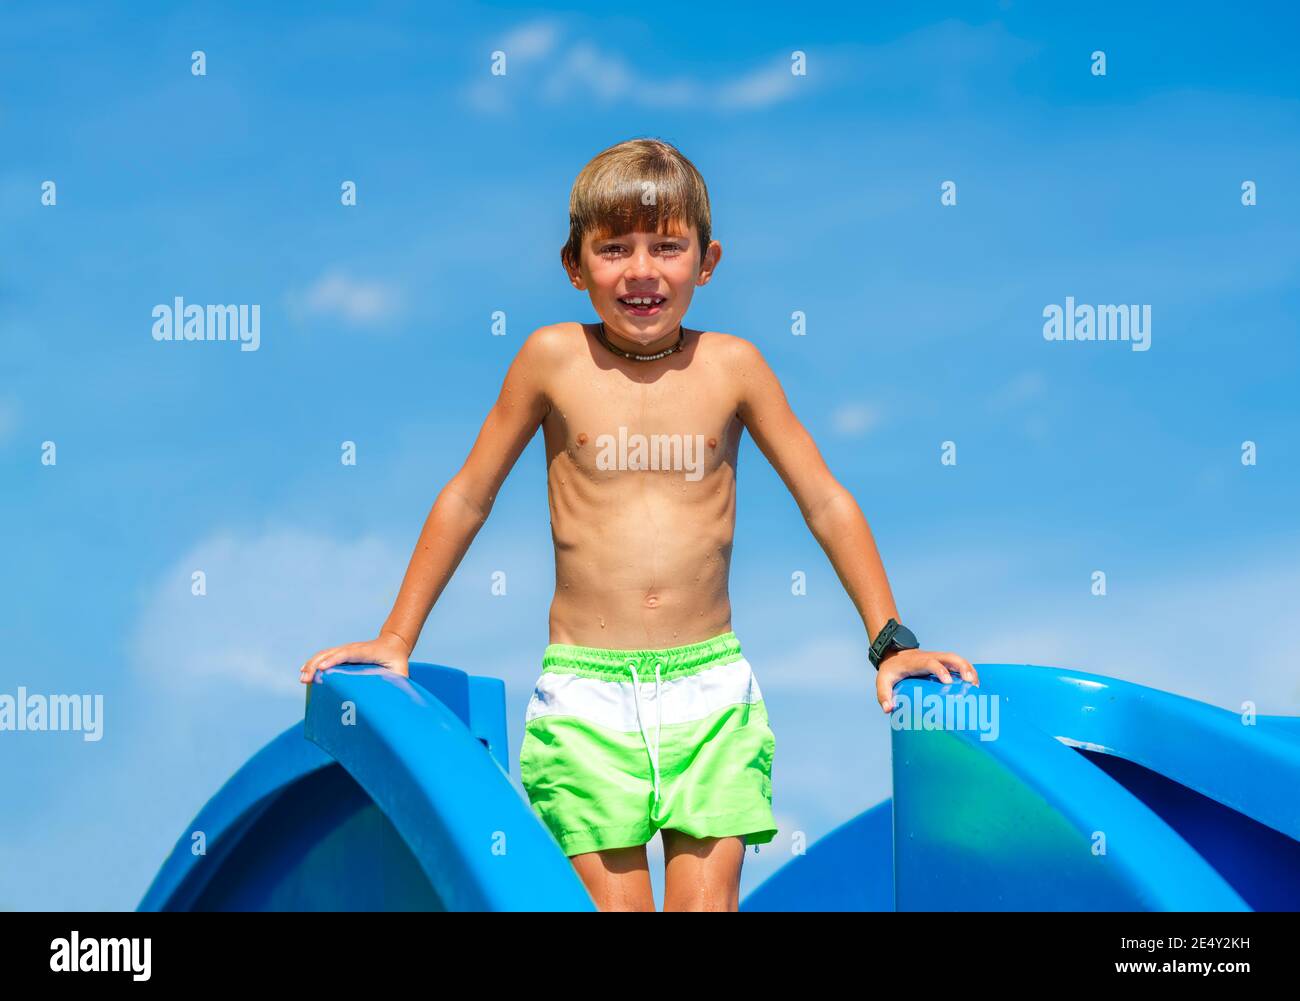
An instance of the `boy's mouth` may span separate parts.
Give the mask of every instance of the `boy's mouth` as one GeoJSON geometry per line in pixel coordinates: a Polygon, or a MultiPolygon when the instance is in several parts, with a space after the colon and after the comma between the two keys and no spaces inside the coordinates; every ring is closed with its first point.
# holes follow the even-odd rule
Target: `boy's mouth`
{"type": "Polygon", "coordinates": [[[626,312],[636,316],[651,316],[657,314],[665,301],[666,297],[655,294],[650,295],[617,297],[619,302],[626,312]]]}

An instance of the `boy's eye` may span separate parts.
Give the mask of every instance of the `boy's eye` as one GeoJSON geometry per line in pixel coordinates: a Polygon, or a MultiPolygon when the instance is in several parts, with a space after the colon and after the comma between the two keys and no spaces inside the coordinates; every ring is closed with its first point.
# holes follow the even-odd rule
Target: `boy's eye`
{"type": "MultiPolygon", "coordinates": [[[[681,246],[673,243],[665,243],[656,246],[656,251],[669,254],[677,254],[682,252],[681,246]]],[[[603,254],[611,254],[627,249],[622,245],[607,245],[602,247],[600,252],[603,254]]]]}

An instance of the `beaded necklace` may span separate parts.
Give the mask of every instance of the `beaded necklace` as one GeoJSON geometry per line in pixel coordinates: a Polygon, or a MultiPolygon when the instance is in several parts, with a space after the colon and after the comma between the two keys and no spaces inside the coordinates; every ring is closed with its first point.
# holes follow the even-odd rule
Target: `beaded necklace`
{"type": "Polygon", "coordinates": [[[641,361],[654,361],[673,353],[680,349],[684,343],[684,328],[679,324],[679,337],[676,343],[670,347],[659,352],[645,355],[628,352],[612,344],[606,335],[604,322],[602,321],[597,335],[602,344],[612,352],[627,359],[641,361]]]}

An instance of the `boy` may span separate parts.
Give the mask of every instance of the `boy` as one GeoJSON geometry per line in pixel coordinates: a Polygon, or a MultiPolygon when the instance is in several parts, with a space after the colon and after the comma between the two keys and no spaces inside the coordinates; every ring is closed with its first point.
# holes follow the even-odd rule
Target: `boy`
{"type": "Polygon", "coordinates": [[[571,284],[588,293],[600,323],[565,322],[539,328],[523,343],[465,464],[440,493],[424,526],[391,614],[376,639],[320,651],[301,668],[305,684],[319,671],[343,663],[377,664],[402,674],[428,614],[489,513],[501,484],[540,425],[545,438],[557,584],[542,672],[528,708],[519,772],[530,802],[560,844],[601,910],[655,910],[644,845],[661,829],[666,863],[664,909],[736,910],[744,846],[772,841],[771,768],[775,743],[757,682],[731,627],[728,578],[733,535],[738,445],[746,428],[785,482],[857,608],[870,638],[879,704],[890,712],[893,685],[904,677],[934,675],[951,684],[950,668],[978,685],[973,665],[956,654],[923,651],[902,627],[872,535],[854,499],[833,477],[758,350],[746,339],[682,326],[695,287],[707,285],[721,257],[702,176],[677,149],[657,139],[634,139],[604,150],[579,173],[570,198],[571,232],[561,256],[571,284]]]}

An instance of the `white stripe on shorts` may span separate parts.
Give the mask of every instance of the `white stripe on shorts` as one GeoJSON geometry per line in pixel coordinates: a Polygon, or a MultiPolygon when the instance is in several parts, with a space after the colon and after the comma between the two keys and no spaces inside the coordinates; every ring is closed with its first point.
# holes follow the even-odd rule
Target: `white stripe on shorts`
{"type": "MultiPolygon", "coordinates": [[[[662,726],[701,720],[728,705],[759,702],[763,697],[748,660],[741,658],[729,663],[706,668],[693,674],[662,680],[656,706],[654,667],[644,669],[638,663],[643,708],[651,707],[646,725],[652,727],[661,722],[655,714],[662,709],[662,726]]],[[[635,732],[639,729],[631,679],[616,681],[553,671],[543,671],[527,708],[525,723],[546,715],[575,716],[619,732],[635,732]]]]}

